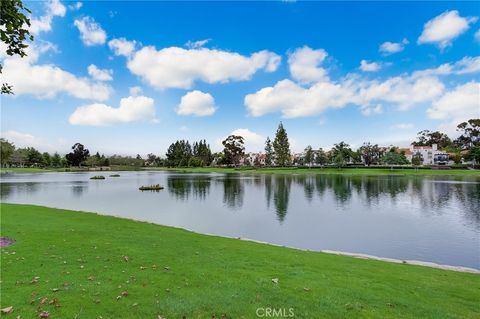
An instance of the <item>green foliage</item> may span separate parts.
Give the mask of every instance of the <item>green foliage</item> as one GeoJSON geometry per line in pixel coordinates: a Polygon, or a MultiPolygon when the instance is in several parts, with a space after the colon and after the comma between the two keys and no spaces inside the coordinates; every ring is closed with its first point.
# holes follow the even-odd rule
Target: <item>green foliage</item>
{"type": "Polygon", "coordinates": [[[338,157],[341,157],[343,160],[343,162],[348,162],[350,159],[353,153],[350,147],[350,145],[342,141],[342,142],[335,144],[330,153],[331,153],[331,158],[334,163],[338,163],[339,161],[338,157]]]}
{"type": "Polygon", "coordinates": [[[450,138],[444,133],[438,131],[434,131],[424,130],[417,133],[417,141],[411,143],[415,146],[432,146],[433,144],[437,144],[438,148],[441,149],[452,145],[452,142],[450,138]]]}
{"type": "Polygon", "coordinates": [[[382,152],[378,145],[378,144],[373,145],[368,142],[366,143],[365,143],[359,148],[358,152],[361,156],[365,164],[365,165],[369,166],[372,164],[378,164],[382,155],[382,152]]]}
{"type": "Polygon", "coordinates": [[[273,144],[273,146],[275,157],[275,161],[276,165],[281,167],[286,166],[290,164],[290,150],[288,136],[282,122],[280,122],[279,126],[278,126],[273,144]]]}
{"type": "Polygon", "coordinates": [[[475,163],[473,164],[479,164],[480,162],[480,146],[473,146],[467,154],[466,159],[475,163]]]}
{"type": "Polygon", "coordinates": [[[346,162],[344,156],[343,157],[342,153],[337,153],[333,159],[333,161],[334,165],[338,168],[341,168],[345,166],[346,164],[346,162]]]}
{"type": "Polygon", "coordinates": [[[409,163],[407,159],[404,154],[399,153],[390,151],[390,152],[385,153],[382,159],[382,162],[387,165],[404,165],[409,163]]]}
{"type": "Polygon", "coordinates": [[[242,136],[230,135],[221,143],[224,147],[224,157],[225,155],[224,162],[225,164],[229,164],[238,165],[242,156],[245,154],[244,140],[242,136]]]}
{"type": "MultiPolygon", "coordinates": [[[[25,50],[28,46],[25,42],[28,40],[33,41],[33,37],[28,30],[30,26],[30,19],[25,15],[32,12],[24,6],[21,0],[2,0],[0,7],[0,39],[6,46],[6,54],[10,56],[17,55],[21,57],[27,56],[25,50]]],[[[12,86],[6,83],[2,83],[1,88],[1,94],[13,94],[12,86]]],[[[3,67],[0,63],[0,75],[3,67]]]]}
{"type": "Polygon", "coordinates": [[[265,143],[265,165],[267,166],[271,166],[273,163],[274,154],[273,147],[271,141],[269,137],[267,137],[267,139],[265,143]]]}
{"type": "Polygon", "coordinates": [[[314,152],[311,146],[309,145],[305,148],[304,152],[304,156],[303,160],[304,164],[311,166],[313,162],[314,158],[314,152]]]}
{"type": "Polygon", "coordinates": [[[321,147],[319,150],[315,151],[315,163],[322,166],[326,164],[328,160],[327,156],[321,147]]]}
{"type": "Polygon", "coordinates": [[[11,157],[15,150],[15,147],[13,143],[7,142],[9,141],[3,138],[0,138],[0,166],[6,166],[7,163],[9,163],[11,157]]]}
{"type": "Polygon", "coordinates": [[[56,151],[53,156],[51,158],[51,166],[56,168],[64,166],[62,164],[62,159],[60,155],[59,155],[56,151]]]}
{"type": "Polygon", "coordinates": [[[66,155],[66,159],[69,165],[74,166],[81,166],[83,162],[87,160],[89,156],[89,150],[84,147],[85,146],[80,143],[75,143],[72,147],[72,152],[71,152],[66,155]]]}
{"type": "Polygon", "coordinates": [[[412,155],[412,165],[417,166],[418,166],[422,165],[423,161],[423,157],[421,153],[419,152],[418,152],[412,155]]]}
{"type": "Polygon", "coordinates": [[[480,146],[480,119],[471,119],[466,122],[460,123],[457,127],[457,131],[461,132],[461,136],[454,141],[455,145],[456,145],[462,149],[469,149],[475,146],[480,146]]]}

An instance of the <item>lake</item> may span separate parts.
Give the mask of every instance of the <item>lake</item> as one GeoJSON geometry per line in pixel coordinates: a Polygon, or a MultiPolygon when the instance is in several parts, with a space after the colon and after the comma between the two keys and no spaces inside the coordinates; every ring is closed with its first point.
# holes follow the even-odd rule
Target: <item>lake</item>
{"type": "Polygon", "coordinates": [[[112,172],[5,174],[1,177],[1,202],[37,204],[52,207],[89,211],[189,229],[201,233],[247,238],[287,246],[313,250],[333,250],[366,254],[397,259],[428,261],[442,264],[480,268],[480,177],[453,177],[313,175],[188,174],[156,171],[120,172],[121,177],[109,177],[112,172]],[[160,192],[139,191],[137,187],[158,183],[166,188],[160,192]],[[89,180],[92,175],[105,175],[106,180],[89,180]]]}

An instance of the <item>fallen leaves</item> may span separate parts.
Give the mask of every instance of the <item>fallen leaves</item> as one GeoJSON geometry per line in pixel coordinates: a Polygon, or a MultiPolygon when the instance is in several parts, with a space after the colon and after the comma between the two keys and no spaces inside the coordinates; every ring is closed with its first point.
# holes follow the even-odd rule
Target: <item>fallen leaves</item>
{"type": "Polygon", "coordinates": [[[1,311],[1,313],[8,314],[8,313],[12,313],[13,311],[13,306],[9,306],[11,307],[2,308],[1,311]]]}
{"type": "Polygon", "coordinates": [[[121,294],[121,296],[125,297],[128,296],[128,291],[123,291],[121,294]]]}
{"type": "Polygon", "coordinates": [[[279,280],[278,278],[273,278],[272,281],[273,283],[278,284],[279,280]]]}
{"type": "Polygon", "coordinates": [[[38,283],[38,282],[40,278],[41,277],[35,276],[31,281],[32,284],[38,283]]]}
{"type": "Polygon", "coordinates": [[[50,314],[48,313],[50,312],[46,311],[43,310],[39,312],[39,317],[42,318],[48,318],[50,314]]]}
{"type": "Polygon", "coordinates": [[[130,261],[129,260],[129,257],[127,256],[123,256],[123,260],[126,262],[130,261]]]}
{"type": "Polygon", "coordinates": [[[51,291],[53,292],[57,292],[61,289],[57,288],[52,288],[51,291]]]}

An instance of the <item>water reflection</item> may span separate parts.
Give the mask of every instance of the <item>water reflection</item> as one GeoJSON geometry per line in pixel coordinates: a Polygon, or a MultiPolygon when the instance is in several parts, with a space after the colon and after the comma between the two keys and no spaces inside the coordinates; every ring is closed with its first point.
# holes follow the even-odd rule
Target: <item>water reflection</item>
{"type": "Polygon", "coordinates": [[[230,208],[238,209],[242,207],[244,198],[244,189],[243,180],[236,174],[228,174],[220,180],[223,182],[223,203],[230,208]]]}
{"type": "Polygon", "coordinates": [[[327,249],[359,252],[392,258],[415,259],[480,268],[478,257],[478,243],[480,232],[480,177],[452,177],[309,175],[186,174],[159,172],[124,172],[120,178],[98,182],[88,179],[96,173],[71,174],[67,173],[31,174],[15,174],[1,178],[0,187],[1,201],[34,204],[86,211],[94,211],[221,235],[250,238],[277,244],[315,250],[327,249]],[[160,184],[166,188],[154,195],[138,191],[140,185],[160,184]]]}
{"type": "Polygon", "coordinates": [[[74,182],[71,188],[72,192],[72,194],[76,197],[82,197],[84,194],[88,189],[88,183],[86,182],[74,182]]]}
{"type": "Polygon", "coordinates": [[[168,188],[168,192],[178,199],[183,201],[187,201],[193,194],[193,198],[198,199],[205,200],[209,193],[211,181],[211,178],[208,176],[188,176],[188,177],[180,175],[172,175],[167,177],[167,182],[168,188]]]}

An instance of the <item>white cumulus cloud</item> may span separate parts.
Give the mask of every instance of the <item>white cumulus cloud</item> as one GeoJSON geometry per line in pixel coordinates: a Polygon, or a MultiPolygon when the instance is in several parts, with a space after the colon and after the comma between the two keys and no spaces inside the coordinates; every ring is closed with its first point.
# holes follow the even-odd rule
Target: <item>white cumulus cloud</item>
{"type": "Polygon", "coordinates": [[[335,83],[327,82],[320,82],[315,84],[309,88],[305,88],[298,85],[290,80],[286,79],[276,83],[273,87],[267,87],[245,97],[244,102],[250,114],[254,116],[259,116],[273,112],[282,112],[283,116],[289,118],[306,116],[318,114],[330,108],[342,108],[354,98],[353,93],[347,88],[335,83]]]}
{"type": "Polygon", "coordinates": [[[74,20],[74,25],[78,28],[83,43],[88,46],[92,46],[104,44],[106,40],[107,36],[105,31],[101,27],[92,17],[86,16],[84,18],[74,20]]]}
{"type": "Polygon", "coordinates": [[[201,91],[196,90],[186,93],[181,99],[181,101],[177,109],[177,114],[182,115],[208,116],[214,114],[216,110],[215,103],[213,96],[208,93],[201,92],[201,91]]]}
{"type": "Polygon", "coordinates": [[[379,51],[386,55],[388,55],[396,53],[403,51],[405,47],[409,42],[408,40],[404,38],[401,42],[393,42],[387,41],[381,44],[379,48],[379,51]]]}
{"type": "Polygon", "coordinates": [[[457,37],[469,29],[470,24],[474,23],[477,19],[477,17],[461,17],[456,9],[451,11],[447,11],[436,17],[428,21],[424,26],[423,32],[418,39],[418,44],[422,44],[429,43],[438,45],[439,48],[443,49],[451,45],[451,42],[457,37]]]}
{"type": "Polygon", "coordinates": [[[69,118],[69,123],[73,125],[102,126],[106,126],[118,123],[125,123],[143,120],[151,120],[155,119],[154,99],[143,96],[130,97],[120,99],[120,106],[117,108],[109,106],[105,104],[96,103],[78,107],[69,118]]]}
{"type": "Polygon", "coordinates": [[[380,70],[381,68],[381,64],[377,62],[369,62],[366,60],[361,60],[360,65],[360,69],[365,72],[375,72],[380,70]]]}
{"type": "Polygon", "coordinates": [[[79,77],[52,64],[36,64],[39,55],[54,48],[50,43],[47,42],[42,45],[32,45],[27,48],[28,55],[24,58],[14,57],[7,57],[4,61],[3,78],[6,83],[13,85],[13,89],[16,95],[29,94],[41,98],[52,98],[61,93],[65,93],[71,96],[82,99],[92,99],[100,101],[107,100],[110,95],[112,90],[110,86],[101,83],[93,82],[86,78],[79,77]]]}
{"type": "Polygon", "coordinates": [[[99,69],[96,65],[92,64],[91,63],[88,67],[88,72],[91,77],[95,80],[100,81],[109,81],[113,80],[112,76],[113,72],[113,70],[109,69],[99,69]]]}
{"type": "Polygon", "coordinates": [[[297,48],[294,52],[290,54],[288,60],[290,72],[293,78],[301,83],[305,84],[322,81],[328,79],[327,73],[325,69],[319,66],[325,59],[328,55],[326,51],[322,49],[314,50],[307,46],[301,48],[297,48]]]}
{"type": "Polygon", "coordinates": [[[202,47],[210,41],[212,39],[203,39],[205,40],[192,41],[188,41],[185,45],[186,47],[190,49],[194,49],[202,47]]]}
{"type": "Polygon", "coordinates": [[[42,16],[38,17],[32,17],[30,20],[31,26],[30,24],[29,30],[33,35],[37,35],[42,32],[46,32],[51,31],[52,27],[52,23],[53,17],[57,16],[61,17],[65,16],[66,10],[65,6],[58,0],[53,0],[46,2],[46,14],[42,16]]]}
{"type": "Polygon", "coordinates": [[[129,92],[131,96],[136,96],[142,94],[143,91],[141,87],[137,86],[134,86],[129,88],[129,92]]]}
{"type": "Polygon", "coordinates": [[[109,41],[108,44],[109,48],[113,51],[115,55],[120,56],[124,56],[128,57],[131,56],[135,49],[136,43],[135,41],[130,41],[124,38],[117,38],[109,41]]]}
{"type": "Polygon", "coordinates": [[[427,110],[428,116],[433,119],[444,120],[452,120],[453,123],[457,124],[472,118],[480,118],[480,83],[476,82],[470,82],[456,86],[453,90],[446,93],[431,105],[433,106],[427,110]]]}
{"type": "Polygon", "coordinates": [[[280,62],[280,56],[266,50],[257,52],[247,57],[234,52],[223,51],[205,48],[193,49],[187,49],[176,47],[171,47],[158,50],[151,46],[147,46],[137,51],[128,62],[127,66],[132,73],[139,76],[153,87],[158,89],[169,88],[179,88],[190,89],[195,81],[202,81],[208,83],[223,83],[231,81],[249,80],[253,74],[260,70],[264,70],[268,72],[272,72],[276,70],[280,62]]]}

